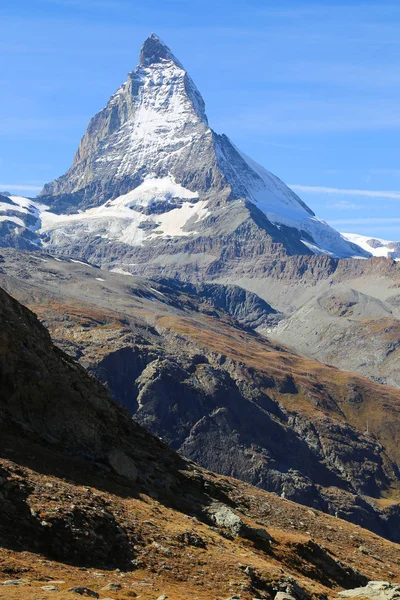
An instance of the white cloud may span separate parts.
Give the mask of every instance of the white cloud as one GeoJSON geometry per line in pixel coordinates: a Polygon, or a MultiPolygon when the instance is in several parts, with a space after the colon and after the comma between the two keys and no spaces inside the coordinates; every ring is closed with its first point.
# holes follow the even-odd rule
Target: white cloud
{"type": "Polygon", "coordinates": [[[371,174],[381,175],[400,176],[400,169],[370,169],[369,172],[371,174]]]}
{"type": "Polygon", "coordinates": [[[373,217],[369,218],[361,218],[347,219],[329,220],[330,225],[350,225],[379,224],[384,224],[386,223],[391,224],[396,223],[400,223],[400,217],[382,217],[380,218],[373,217]]]}
{"type": "Polygon", "coordinates": [[[326,194],[334,194],[344,196],[357,196],[379,198],[400,199],[400,191],[380,190],[364,190],[354,189],[338,188],[319,186],[308,186],[296,184],[289,184],[289,187],[296,192],[326,194]]]}
{"type": "Polygon", "coordinates": [[[93,9],[110,8],[114,9],[119,8],[128,8],[130,7],[129,3],[118,0],[86,0],[83,3],[82,0],[41,0],[45,2],[43,3],[83,9],[93,9]]]}
{"type": "Polygon", "coordinates": [[[353,202],[351,202],[347,200],[338,200],[340,201],[330,203],[326,203],[329,208],[335,208],[341,210],[357,210],[364,209],[366,205],[362,204],[357,204],[353,202]]]}
{"type": "Polygon", "coordinates": [[[39,191],[44,187],[42,186],[33,185],[25,184],[12,184],[0,183],[0,189],[6,191],[12,190],[31,191],[39,191]]]}

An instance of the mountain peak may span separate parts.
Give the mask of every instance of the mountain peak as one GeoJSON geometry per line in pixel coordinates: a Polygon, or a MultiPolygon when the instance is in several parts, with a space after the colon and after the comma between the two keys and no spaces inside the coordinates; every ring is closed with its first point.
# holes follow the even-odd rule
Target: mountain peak
{"type": "MultiPolygon", "coordinates": [[[[204,102],[193,81],[167,45],[154,32],[145,41],[140,52],[140,66],[130,73],[127,80],[110,99],[108,103],[91,121],[69,171],[60,178],[44,187],[41,197],[53,210],[71,212],[102,206],[101,219],[92,212],[85,216],[79,230],[76,220],[64,222],[69,235],[62,236],[62,244],[73,242],[68,232],[79,237],[76,243],[82,243],[80,236],[88,224],[86,218],[93,219],[91,232],[97,231],[100,223],[101,232],[95,234],[110,240],[111,230],[115,233],[115,245],[138,247],[156,245],[155,239],[180,239],[183,246],[190,235],[192,239],[205,235],[212,241],[215,232],[232,232],[246,220],[266,237],[267,244],[280,243],[283,251],[292,254],[322,253],[333,256],[370,256],[366,252],[353,245],[322,221],[279,179],[240,152],[225,135],[217,135],[208,125],[204,102]],[[115,205],[105,203],[119,199],[121,209],[126,208],[123,218],[117,218],[119,225],[114,230],[115,205]],[[220,208],[228,199],[230,208],[220,215],[220,208]],[[158,214],[165,215],[162,226],[158,214]]],[[[22,226],[19,212],[8,221],[7,232],[13,234],[16,225],[22,226]]],[[[54,245],[59,243],[59,228],[49,219],[49,229],[54,245]]],[[[197,248],[189,260],[194,263],[198,254],[197,248]]],[[[188,255],[187,248],[182,253],[188,255]]]]}
{"type": "Polygon", "coordinates": [[[140,66],[144,67],[164,61],[173,61],[177,66],[182,67],[181,63],[178,60],[167,45],[153,32],[145,41],[142,46],[140,54],[140,66]]]}

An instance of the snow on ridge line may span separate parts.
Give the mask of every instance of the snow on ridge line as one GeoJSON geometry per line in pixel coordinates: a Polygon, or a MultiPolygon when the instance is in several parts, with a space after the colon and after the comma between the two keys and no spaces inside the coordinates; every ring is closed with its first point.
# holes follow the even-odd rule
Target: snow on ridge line
{"type": "Polygon", "coordinates": [[[111,269],[110,272],[113,273],[119,274],[127,276],[129,276],[133,277],[133,275],[129,272],[124,270],[124,269],[117,267],[118,268],[111,269]]]}
{"type": "Polygon", "coordinates": [[[342,236],[349,241],[356,244],[376,257],[381,257],[392,258],[397,261],[400,260],[400,241],[393,241],[375,237],[352,233],[341,233],[342,236]]]}
{"type": "Polygon", "coordinates": [[[39,211],[46,210],[48,209],[48,206],[42,203],[35,200],[32,200],[28,198],[15,195],[10,195],[9,197],[11,200],[22,208],[24,208],[28,210],[31,209],[39,211]]]}
{"type": "Polygon", "coordinates": [[[349,241],[322,219],[316,216],[310,208],[298,197],[296,193],[277,177],[240,150],[230,142],[250,171],[244,170],[241,177],[247,191],[247,199],[257,206],[275,226],[283,225],[297,229],[300,233],[304,232],[311,236],[313,242],[306,242],[303,238],[301,242],[315,254],[322,254],[339,257],[360,257],[367,258],[363,248],[359,247],[359,252],[349,245],[349,241]]]}
{"type": "Polygon", "coordinates": [[[24,197],[13,195],[7,196],[12,203],[0,202],[0,222],[8,221],[14,223],[19,227],[22,227],[31,230],[33,233],[39,229],[41,221],[41,213],[48,208],[46,205],[24,197]],[[32,221],[26,221],[23,220],[28,217],[29,217],[37,220],[32,224],[32,221]],[[14,214],[12,213],[18,213],[18,216],[14,214]]]}

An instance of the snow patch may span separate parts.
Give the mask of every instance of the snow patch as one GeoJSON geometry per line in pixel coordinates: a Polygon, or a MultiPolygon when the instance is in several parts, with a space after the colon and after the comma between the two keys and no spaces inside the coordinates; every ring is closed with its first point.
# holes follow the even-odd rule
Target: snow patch
{"type": "Polygon", "coordinates": [[[198,193],[191,191],[176,183],[172,176],[169,175],[163,178],[158,178],[151,176],[145,179],[142,184],[130,192],[115,199],[107,202],[105,206],[120,208],[132,208],[136,206],[147,207],[158,202],[170,202],[176,199],[191,199],[198,198],[198,193]]]}
{"type": "Polygon", "coordinates": [[[164,297],[165,297],[165,294],[156,289],[152,287],[149,288],[149,289],[161,296],[164,297]]]}
{"type": "Polygon", "coordinates": [[[154,220],[159,225],[150,233],[149,238],[161,237],[163,238],[194,235],[196,231],[183,229],[188,225],[194,225],[205,218],[210,214],[207,209],[208,201],[200,201],[195,204],[186,203],[179,207],[157,216],[154,220]]]}
{"type": "Polygon", "coordinates": [[[20,227],[25,227],[25,223],[20,218],[13,216],[0,216],[0,222],[7,221],[12,222],[19,226],[20,227]]]}
{"type": "Polygon", "coordinates": [[[356,244],[360,247],[369,252],[375,257],[382,257],[391,258],[397,261],[400,260],[400,241],[394,241],[351,233],[341,233],[342,236],[350,242],[356,244]]]}
{"type": "Polygon", "coordinates": [[[113,268],[115,269],[111,269],[110,272],[127,276],[129,276],[133,277],[133,275],[129,272],[128,272],[121,268],[113,268]]]}
{"type": "Polygon", "coordinates": [[[175,182],[173,176],[169,175],[162,178],[150,176],[143,181],[141,185],[130,192],[100,206],[79,213],[68,215],[59,215],[46,210],[41,213],[41,227],[40,232],[50,235],[51,243],[58,243],[64,237],[74,238],[78,241],[85,235],[98,235],[107,240],[121,242],[131,246],[143,245],[145,241],[159,237],[164,238],[193,235],[195,231],[190,228],[208,215],[207,207],[207,201],[198,201],[198,193],[187,189],[175,182]],[[160,202],[166,203],[181,204],[177,207],[163,213],[151,212],[152,207],[160,202]],[[136,210],[148,207],[148,211],[136,210]]]}

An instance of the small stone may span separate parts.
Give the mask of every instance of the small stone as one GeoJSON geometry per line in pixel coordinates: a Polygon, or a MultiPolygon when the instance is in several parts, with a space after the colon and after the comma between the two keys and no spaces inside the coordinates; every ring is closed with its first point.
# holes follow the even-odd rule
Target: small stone
{"type": "Polygon", "coordinates": [[[69,588],[68,592],[74,592],[80,595],[84,595],[95,598],[99,598],[99,594],[88,588],[83,586],[77,586],[75,587],[69,588]]]}
{"type": "Polygon", "coordinates": [[[206,544],[202,538],[200,536],[195,533],[191,532],[186,532],[182,533],[177,536],[177,540],[181,543],[188,546],[192,546],[200,548],[206,548],[206,544]]]}
{"type": "Polygon", "coordinates": [[[108,584],[102,588],[102,591],[109,590],[117,591],[122,589],[122,585],[118,583],[110,583],[108,584]]]}
{"type": "Polygon", "coordinates": [[[21,580],[7,580],[3,582],[2,585],[9,586],[13,586],[24,585],[24,582],[21,580]]]}
{"type": "Polygon", "coordinates": [[[171,555],[172,553],[172,551],[168,548],[165,547],[158,543],[154,541],[153,543],[152,541],[152,546],[159,551],[167,555],[171,555]]]}
{"type": "Polygon", "coordinates": [[[285,592],[277,592],[277,594],[275,596],[274,600],[296,600],[293,596],[285,592]]]}
{"type": "Polygon", "coordinates": [[[51,591],[58,592],[59,590],[59,588],[53,585],[45,585],[41,587],[41,589],[47,591],[51,591]]]}
{"type": "Polygon", "coordinates": [[[131,562],[132,568],[135,569],[141,569],[139,568],[143,567],[143,562],[137,559],[133,559],[131,562]]]}
{"type": "Polygon", "coordinates": [[[164,594],[160,596],[156,599],[159,600],[167,600],[168,596],[164,594]]]}

